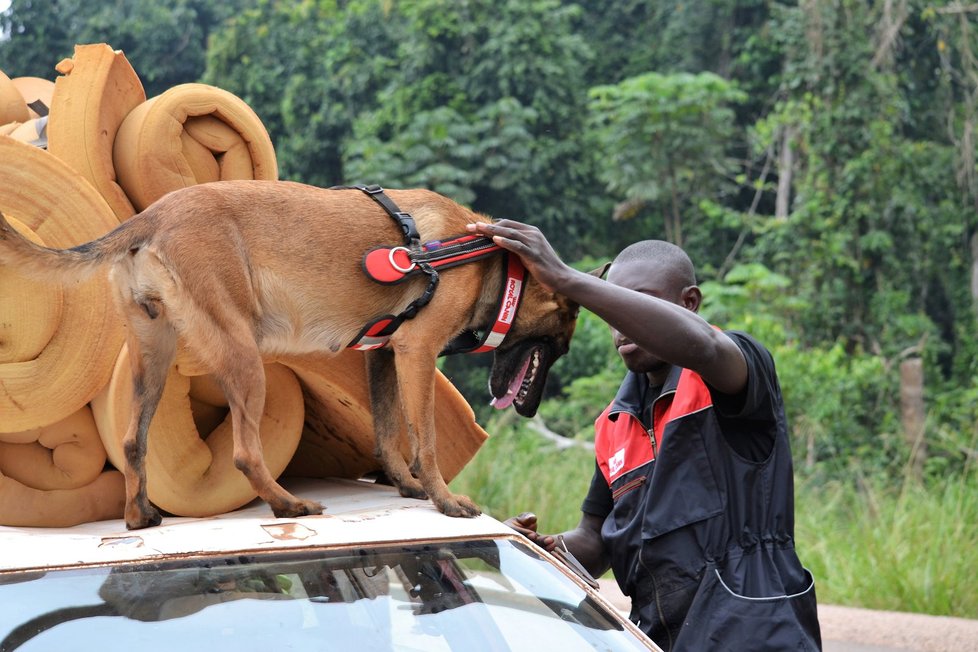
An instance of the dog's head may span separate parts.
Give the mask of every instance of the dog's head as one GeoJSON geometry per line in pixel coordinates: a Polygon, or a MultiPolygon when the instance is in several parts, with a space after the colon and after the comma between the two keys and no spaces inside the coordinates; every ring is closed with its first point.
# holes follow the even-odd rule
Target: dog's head
{"type": "Polygon", "coordinates": [[[489,383],[490,391],[494,397],[493,405],[500,409],[513,405],[518,413],[526,418],[534,416],[541,401],[549,369],[558,358],[567,352],[576,324],[579,306],[565,297],[547,290],[528,276],[523,298],[511,328],[503,342],[495,351],[489,383]]]}

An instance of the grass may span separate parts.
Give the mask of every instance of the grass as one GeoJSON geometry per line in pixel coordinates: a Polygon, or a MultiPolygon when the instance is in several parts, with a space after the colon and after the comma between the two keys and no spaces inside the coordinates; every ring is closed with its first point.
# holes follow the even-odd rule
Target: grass
{"type": "MultiPolygon", "coordinates": [[[[934,487],[908,480],[895,487],[864,478],[856,471],[851,482],[820,483],[796,477],[796,537],[800,558],[816,577],[819,601],[823,603],[978,619],[978,595],[972,573],[978,565],[978,472],[947,478],[934,487]]],[[[593,453],[576,447],[560,450],[514,419],[502,419],[487,424],[492,436],[452,484],[452,489],[470,495],[484,510],[501,520],[525,511],[536,512],[542,532],[558,532],[576,526],[594,467],[593,453]]]]}
{"type": "Polygon", "coordinates": [[[573,528],[580,520],[580,507],[589,486],[595,465],[593,452],[579,448],[566,448],[561,450],[528,428],[525,422],[518,422],[512,410],[489,422],[487,429],[492,435],[473,459],[451,483],[451,489],[471,496],[484,511],[501,520],[529,510],[538,515],[540,532],[555,533],[573,528]]]}
{"type": "Polygon", "coordinates": [[[978,562],[978,481],[973,473],[966,477],[952,477],[931,488],[909,479],[897,487],[885,487],[882,483],[857,480],[848,484],[835,483],[823,486],[811,486],[799,481],[796,493],[796,537],[801,558],[817,577],[819,601],[827,603],[978,619],[978,592],[975,588],[973,571],[978,562]]]}

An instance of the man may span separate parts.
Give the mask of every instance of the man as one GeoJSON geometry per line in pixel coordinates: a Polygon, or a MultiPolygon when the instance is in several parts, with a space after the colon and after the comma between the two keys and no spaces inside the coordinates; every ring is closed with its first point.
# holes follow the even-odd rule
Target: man
{"type": "MultiPolygon", "coordinates": [[[[605,281],[564,265],[538,228],[505,220],[468,226],[519,256],[538,281],[595,313],[611,326],[615,346],[629,371],[616,397],[596,422],[596,471],[577,528],[562,534],[567,549],[596,577],[611,567],[623,592],[632,599],[631,619],[664,650],[701,652],[709,650],[817,650],[821,647],[813,579],[798,560],[794,548],[793,471],[781,394],[771,354],[746,333],[720,331],[697,316],[702,298],[690,259],[679,247],[662,241],[645,241],[629,246],[616,257],[605,281]]],[[[555,536],[538,534],[535,515],[523,514],[508,523],[549,551],[555,547],[555,536]]]]}

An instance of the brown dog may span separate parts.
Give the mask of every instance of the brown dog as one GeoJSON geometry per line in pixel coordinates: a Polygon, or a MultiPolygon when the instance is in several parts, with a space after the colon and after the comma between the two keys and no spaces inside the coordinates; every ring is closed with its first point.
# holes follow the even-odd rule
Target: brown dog
{"type": "MultiPolygon", "coordinates": [[[[234,435],[234,462],[278,517],[322,513],[322,505],[290,495],[270,475],[261,454],[258,427],[266,395],[262,356],[341,351],[369,321],[387,313],[397,314],[424,292],[427,282],[423,276],[395,285],[381,285],[367,278],[361,267],[365,253],[375,247],[400,245],[404,239],[396,224],[372,199],[356,189],[327,190],[290,182],[229,181],[199,185],[170,193],[102,238],[67,250],[44,249],[21,237],[0,215],[0,262],[37,277],[70,282],[108,266],[119,310],[127,322],[134,387],[133,415],[125,439],[127,503],[124,517],[130,530],[158,524],[162,518],[146,496],[144,459],[148,429],[174,358],[178,337],[219,381],[229,401],[234,435]]],[[[383,468],[404,496],[429,497],[442,512],[455,516],[475,516],[480,510],[469,498],[449,492],[435,460],[433,403],[437,355],[458,332],[491,325],[503,281],[500,254],[442,271],[440,283],[430,303],[396,331],[385,348],[366,352],[377,453],[383,468]],[[415,457],[416,480],[399,451],[398,436],[405,422],[415,457]]],[[[535,414],[550,365],[567,350],[575,325],[578,306],[527,278],[522,302],[510,331],[495,353],[489,388],[497,398],[516,391],[515,407],[525,417],[535,414]]],[[[386,194],[413,218],[424,241],[464,234],[466,224],[485,219],[446,198],[427,190],[390,190],[386,194]]]]}

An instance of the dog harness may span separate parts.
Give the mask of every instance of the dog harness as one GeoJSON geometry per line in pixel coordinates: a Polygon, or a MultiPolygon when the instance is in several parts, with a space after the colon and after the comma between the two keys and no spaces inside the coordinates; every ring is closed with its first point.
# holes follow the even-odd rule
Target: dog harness
{"type": "Polygon", "coordinates": [[[375,319],[366,325],[347,347],[359,350],[381,349],[405,320],[412,319],[433,297],[439,281],[439,271],[487,257],[502,252],[505,258],[503,287],[494,323],[488,328],[464,331],[451,340],[440,355],[489,352],[500,345],[511,327],[522,296],[526,271],[518,256],[511,255],[486,237],[467,234],[422,243],[413,217],[408,213],[400,210],[379,185],[356,185],[352,186],[336,186],[331,189],[358,189],[378,203],[398,225],[404,237],[404,245],[374,248],[365,254],[363,264],[364,273],[374,281],[383,284],[396,284],[421,273],[428,277],[428,284],[423,294],[412,302],[398,315],[386,314],[375,319]]]}

